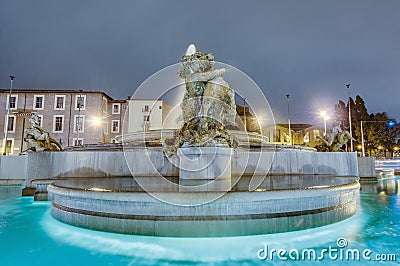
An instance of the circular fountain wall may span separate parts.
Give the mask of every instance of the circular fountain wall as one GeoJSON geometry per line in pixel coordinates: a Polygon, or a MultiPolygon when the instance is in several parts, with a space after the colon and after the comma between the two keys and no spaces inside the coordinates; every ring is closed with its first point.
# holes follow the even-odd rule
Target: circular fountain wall
{"type": "MultiPolygon", "coordinates": [[[[302,176],[267,176],[261,185],[254,191],[248,191],[249,178],[242,177],[232,190],[216,200],[210,203],[187,206],[179,206],[165,203],[153,197],[159,194],[170,194],[169,197],[177,197],[177,200],[196,202],[203,202],[214,192],[181,192],[175,191],[173,186],[161,189],[154,186],[151,195],[140,187],[133,178],[118,178],[82,179],[58,181],[48,186],[49,196],[52,201],[51,213],[55,218],[72,225],[98,230],[121,233],[156,236],[201,237],[251,235],[292,231],[321,226],[340,221],[351,216],[356,212],[359,190],[359,185],[357,178],[345,177],[321,176],[306,175],[302,176]]],[[[154,177],[140,177],[150,179],[149,182],[154,182],[154,177]]]]}

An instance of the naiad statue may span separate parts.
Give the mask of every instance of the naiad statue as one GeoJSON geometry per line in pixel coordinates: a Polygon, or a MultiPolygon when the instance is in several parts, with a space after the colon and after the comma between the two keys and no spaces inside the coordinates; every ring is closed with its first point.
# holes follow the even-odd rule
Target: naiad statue
{"type": "Polygon", "coordinates": [[[30,151],[62,151],[63,149],[61,144],[55,139],[51,137],[49,133],[42,129],[39,125],[39,117],[35,112],[29,119],[30,124],[32,125],[24,130],[24,135],[23,139],[26,144],[26,150],[23,152],[30,151]]]}
{"type": "Polygon", "coordinates": [[[334,125],[332,132],[328,133],[324,137],[318,136],[318,138],[322,140],[326,147],[326,150],[335,152],[338,151],[343,151],[342,146],[346,144],[349,140],[351,140],[355,141],[355,140],[347,130],[342,130],[340,121],[336,121],[332,124],[334,125]]]}

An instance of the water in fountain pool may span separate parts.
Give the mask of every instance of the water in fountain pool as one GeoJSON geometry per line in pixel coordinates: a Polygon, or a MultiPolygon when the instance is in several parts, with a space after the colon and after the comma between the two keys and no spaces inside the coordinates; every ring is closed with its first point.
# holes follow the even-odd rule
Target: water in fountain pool
{"type": "MultiPolygon", "coordinates": [[[[21,187],[0,187],[0,255],[1,265],[188,265],[266,265],[283,263],[276,254],[272,262],[269,257],[265,260],[260,260],[256,253],[267,244],[269,249],[282,249],[289,250],[315,249],[318,253],[330,246],[337,248],[337,238],[345,238],[348,244],[347,248],[363,250],[370,249],[373,256],[377,254],[394,254],[400,259],[400,244],[398,240],[400,235],[400,179],[390,179],[385,181],[361,183],[360,208],[356,215],[341,222],[317,228],[286,233],[253,236],[210,238],[178,238],[135,236],[93,231],[64,224],[52,218],[49,213],[50,203],[34,202],[32,197],[20,197],[21,187]]],[[[318,261],[320,264],[337,265],[339,260],[332,260],[326,255],[324,260],[318,261]]],[[[317,261],[290,261],[294,264],[313,264],[317,261]]],[[[348,264],[365,264],[361,257],[361,261],[347,261],[348,264]]],[[[386,263],[395,265],[400,260],[386,263]]]]}

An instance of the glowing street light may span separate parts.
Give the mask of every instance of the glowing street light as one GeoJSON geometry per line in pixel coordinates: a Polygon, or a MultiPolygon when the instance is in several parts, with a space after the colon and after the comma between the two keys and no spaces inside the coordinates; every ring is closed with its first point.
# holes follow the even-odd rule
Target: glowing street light
{"type": "Polygon", "coordinates": [[[93,126],[97,127],[101,125],[102,123],[102,119],[99,117],[94,117],[92,120],[92,122],[93,126]]]}
{"type": "Polygon", "coordinates": [[[328,116],[326,111],[322,111],[321,110],[320,115],[323,119],[324,123],[324,136],[326,136],[327,132],[327,120],[331,119],[330,118],[329,114],[328,116]]]}
{"type": "MultiPolygon", "coordinates": [[[[93,116],[95,117],[92,117],[91,122],[92,126],[94,126],[96,131],[96,135],[98,134],[98,130],[101,129],[102,125],[106,122],[104,121],[103,121],[102,117],[97,116],[93,116]]],[[[103,138],[104,138],[103,132],[102,131],[100,138],[98,139],[99,141],[99,143],[101,143],[103,142],[103,138]]]]}
{"type": "Polygon", "coordinates": [[[265,121],[264,122],[264,117],[261,115],[256,115],[256,121],[257,119],[258,126],[260,130],[260,134],[262,134],[262,127],[265,121]]]}

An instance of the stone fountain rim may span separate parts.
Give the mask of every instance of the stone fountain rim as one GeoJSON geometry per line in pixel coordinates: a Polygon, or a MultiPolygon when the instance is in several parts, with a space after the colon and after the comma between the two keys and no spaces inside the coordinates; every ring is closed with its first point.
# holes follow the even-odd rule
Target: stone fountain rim
{"type": "MultiPolygon", "coordinates": [[[[55,192],[55,194],[62,194],[77,197],[89,197],[93,199],[104,200],[114,200],[135,201],[139,199],[136,197],[141,197],[141,200],[146,200],[151,199],[151,201],[159,201],[152,195],[177,195],[182,196],[186,199],[196,196],[208,197],[211,195],[221,195],[221,192],[209,192],[205,191],[181,192],[174,191],[170,192],[151,192],[151,193],[144,191],[96,191],[87,189],[62,187],[54,183],[63,181],[56,181],[48,186],[48,190],[50,193],[55,192]]],[[[298,188],[290,189],[278,189],[258,191],[230,191],[225,194],[223,198],[235,198],[238,194],[241,197],[237,200],[245,200],[246,196],[252,197],[253,195],[266,196],[270,198],[278,199],[298,197],[299,198],[307,196],[309,194],[313,196],[319,195],[334,194],[340,191],[347,190],[359,189],[360,186],[357,178],[353,178],[349,177],[349,179],[353,179],[353,181],[349,183],[320,187],[298,188]]],[[[250,201],[255,201],[260,200],[252,198],[250,201]]]]}

